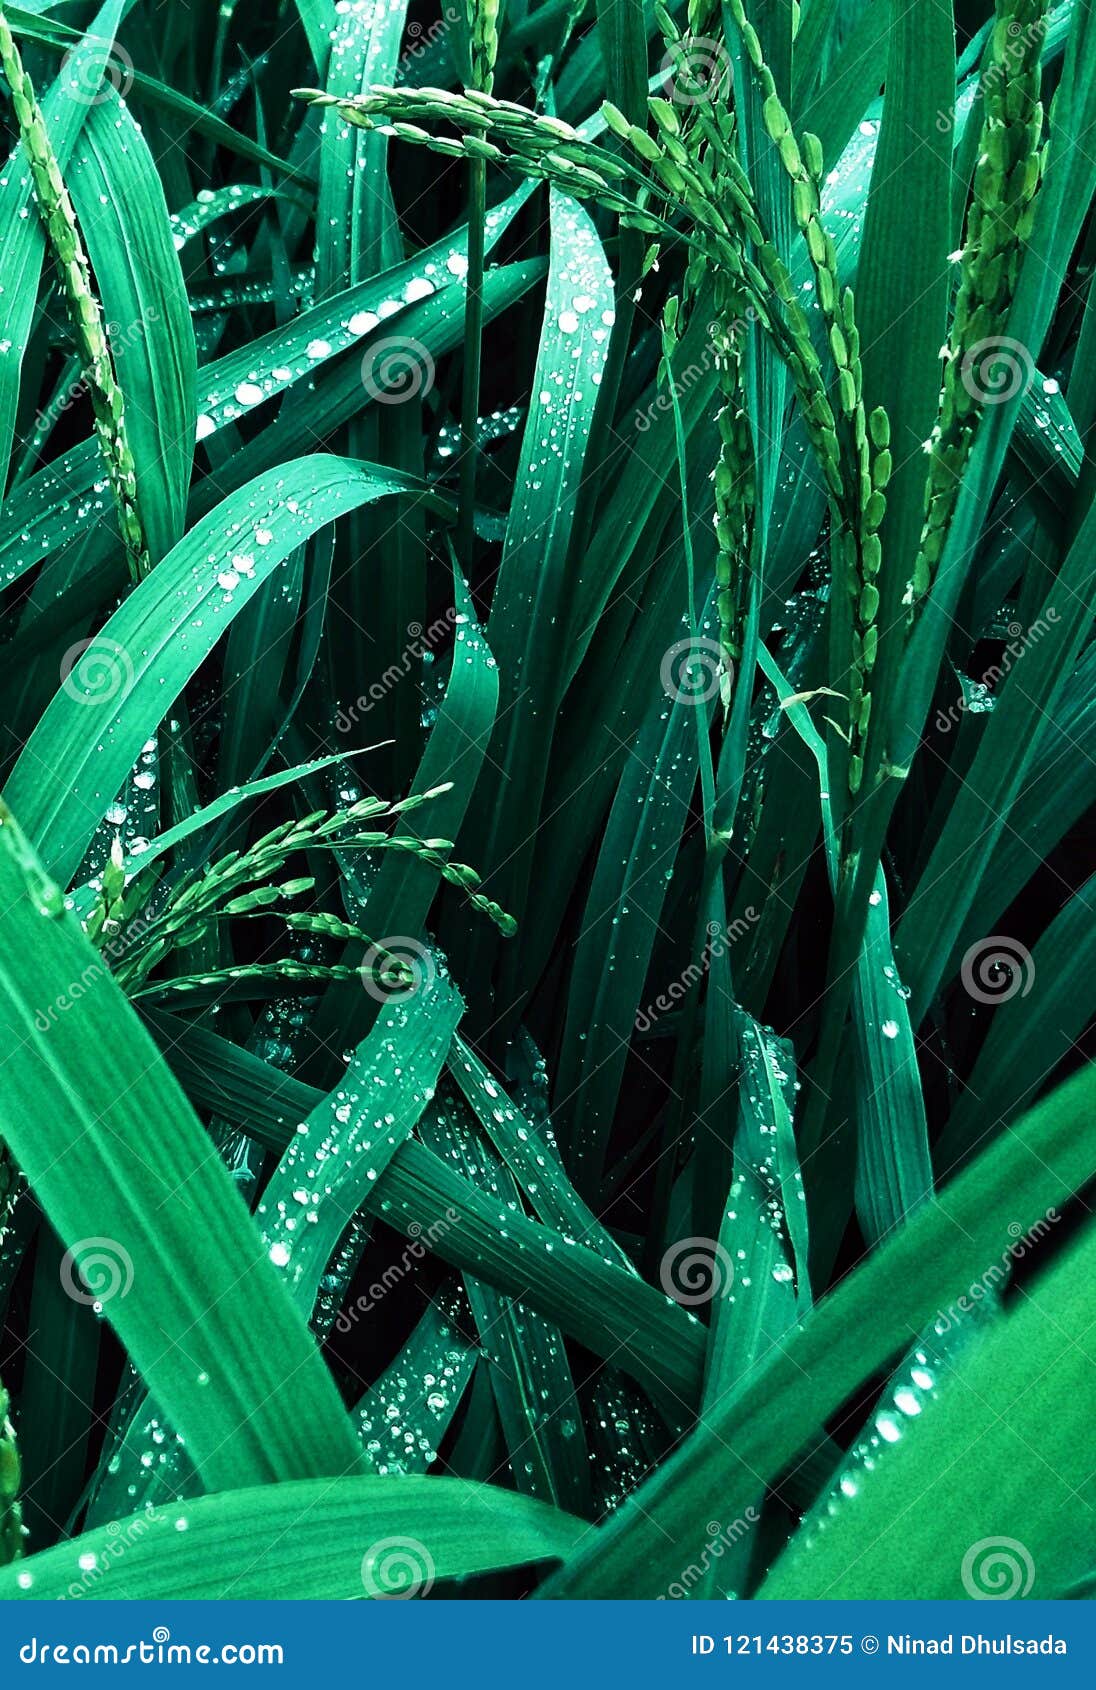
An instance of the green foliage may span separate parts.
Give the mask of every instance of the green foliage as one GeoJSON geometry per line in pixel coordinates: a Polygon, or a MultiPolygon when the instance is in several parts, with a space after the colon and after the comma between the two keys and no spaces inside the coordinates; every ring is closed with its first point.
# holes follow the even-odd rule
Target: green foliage
{"type": "Polygon", "coordinates": [[[0,1564],[7,1565],[21,1556],[23,1547],[19,1494],[20,1484],[20,1460],[13,1427],[8,1417],[9,1401],[5,1390],[0,1385],[0,1564]]]}
{"type": "Polygon", "coordinates": [[[284,1540],[293,1541],[294,1596],[978,1596],[981,1558],[1011,1544],[1018,1595],[1063,1596],[1092,1577],[1082,1338],[1092,1324],[1092,1228],[1079,1195],[1096,1170],[1089,1040],[1096,997],[1086,825],[1093,801],[1096,318],[1091,287],[1096,26],[1090,0],[831,4],[463,5],[443,16],[367,0],[253,9],[194,0],[185,29],[146,2],[0,8],[0,102],[11,159],[0,177],[0,617],[5,648],[0,823],[0,1296],[10,1338],[0,1416],[0,1596],[284,1597],[284,1540]],[[55,1420],[39,1411],[60,1368],[72,1401],[55,1420]]]}

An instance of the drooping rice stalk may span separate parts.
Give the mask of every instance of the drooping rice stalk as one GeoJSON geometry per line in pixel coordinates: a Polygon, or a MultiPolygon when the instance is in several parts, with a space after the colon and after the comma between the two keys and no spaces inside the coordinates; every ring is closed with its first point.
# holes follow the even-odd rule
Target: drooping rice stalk
{"type": "MultiPolygon", "coordinates": [[[[514,935],[514,922],[497,903],[479,891],[480,878],[472,867],[449,859],[452,840],[397,834],[362,826],[366,821],[397,821],[449,788],[418,794],[394,804],[370,797],[332,813],[319,811],[281,825],[242,852],[233,852],[212,863],[165,899],[156,897],[157,864],[142,873],[139,860],[129,865],[129,880],[119,841],[115,840],[91,909],[82,921],[85,930],[109,961],[114,975],[130,994],[138,993],[156,967],[177,950],[186,951],[226,920],[278,914],[291,932],[313,933],[376,951],[381,973],[389,965],[385,948],[355,925],[327,912],[312,913],[295,908],[292,902],[316,887],[313,876],[279,879],[292,855],[322,852],[352,856],[363,851],[403,854],[427,866],[508,937],[514,935]]],[[[354,978],[359,970],[338,971],[282,959],[272,963],[224,971],[226,979],[277,978],[288,980],[354,978]]],[[[170,984],[212,984],[214,977],[208,971],[170,984]]]]}
{"type": "MultiPolygon", "coordinates": [[[[848,741],[848,787],[855,798],[863,773],[863,749],[871,712],[870,679],[877,651],[878,576],[883,558],[878,533],[886,508],[885,490],[889,459],[873,456],[889,444],[886,414],[873,415],[871,436],[863,402],[859,338],[852,288],[841,286],[834,241],[821,223],[820,202],[823,162],[821,145],[811,132],[797,140],[757,36],[739,0],[731,0],[730,10],[758,86],[764,123],[791,187],[794,219],[807,247],[837,379],[837,412],[830,417],[818,406],[819,442],[833,501],[832,547],[836,593],[846,595],[852,625],[848,741]]],[[[774,252],[768,268],[784,302],[796,337],[795,357],[808,367],[817,363],[804,314],[791,292],[790,278],[774,252]]]]}
{"type": "MultiPolygon", "coordinates": [[[[852,624],[847,753],[849,793],[859,792],[871,705],[870,678],[877,650],[878,575],[882,559],[878,530],[886,510],[885,488],[890,471],[888,420],[879,414],[868,431],[852,289],[840,285],[834,241],[822,226],[818,208],[823,156],[817,138],[808,133],[799,146],[755,32],[738,0],[730,9],[761,93],[765,125],[789,182],[795,219],[809,255],[836,379],[834,410],[808,321],[786,266],[765,229],[750,181],[735,153],[732,131],[716,105],[697,101],[685,132],[674,105],[655,96],[648,102],[657,138],[628,121],[610,102],[602,107],[608,125],[635,157],[629,166],[583,139],[567,124],[479,94],[448,96],[438,90],[378,89],[357,100],[338,101],[303,90],[316,104],[336,103],[346,118],[367,127],[386,121],[398,137],[484,162],[491,158],[613,208],[627,224],[668,232],[675,205],[685,208],[690,221],[687,238],[720,279],[723,321],[746,300],[789,367],[832,502],[834,571],[852,624]],[[472,133],[455,142],[431,134],[420,122],[446,120],[472,133]]],[[[751,495],[730,514],[726,502],[741,473],[731,463],[743,450],[733,401],[719,423],[730,457],[724,457],[717,515],[721,633],[730,655],[735,647],[743,534],[736,533],[751,495]]],[[[681,45],[684,38],[661,7],[657,17],[666,42],[681,45]]],[[[732,393],[737,375],[732,361],[724,373],[732,393]]]]}

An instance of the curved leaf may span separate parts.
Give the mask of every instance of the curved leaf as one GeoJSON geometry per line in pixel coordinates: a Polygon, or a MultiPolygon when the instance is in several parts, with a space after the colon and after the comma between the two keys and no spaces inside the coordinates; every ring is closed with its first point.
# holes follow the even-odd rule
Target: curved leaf
{"type": "Polygon", "coordinates": [[[231,622],[283,562],[310,534],[353,508],[417,486],[397,472],[318,456],[298,459],[238,490],[195,526],[104,625],[48,707],[10,777],[4,796],[54,876],[68,881],[103,815],[149,737],[231,622]]]}

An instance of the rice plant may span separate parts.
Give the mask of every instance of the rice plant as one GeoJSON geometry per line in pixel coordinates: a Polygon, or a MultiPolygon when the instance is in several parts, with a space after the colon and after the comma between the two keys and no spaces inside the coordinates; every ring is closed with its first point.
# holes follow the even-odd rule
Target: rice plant
{"type": "Polygon", "coordinates": [[[0,578],[5,655],[0,828],[0,1303],[0,1593],[6,1598],[1080,1597],[1093,1581],[1089,1361],[1096,1241],[1084,1195],[1096,1171],[1093,890],[1096,321],[1092,306],[1096,21],[1089,0],[757,1],[523,0],[197,0],[0,7],[0,99],[8,158],[0,177],[0,578]]]}

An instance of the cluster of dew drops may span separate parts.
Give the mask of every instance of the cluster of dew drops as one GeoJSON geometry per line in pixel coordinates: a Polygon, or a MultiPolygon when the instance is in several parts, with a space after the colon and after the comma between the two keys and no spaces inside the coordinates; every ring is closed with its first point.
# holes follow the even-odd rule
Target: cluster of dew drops
{"type": "MultiPolygon", "coordinates": [[[[463,247],[454,243],[446,254],[427,258],[400,286],[390,283],[380,298],[355,310],[315,307],[306,314],[305,329],[309,335],[302,346],[302,323],[293,324],[277,338],[284,356],[269,366],[257,363],[241,372],[239,356],[231,354],[220,362],[225,382],[206,387],[196,429],[196,440],[203,441],[227,423],[238,419],[297,381],[308,377],[327,360],[360,342],[411,306],[427,299],[444,287],[466,283],[469,259],[463,247]]],[[[500,208],[486,215],[487,238],[504,216],[500,208]]],[[[369,283],[361,291],[376,295],[376,283],[369,283]]]]}
{"type": "Polygon", "coordinates": [[[810,1553],[832,1520],[844,1513],[863,1488],[866,1476],[875,1471],[886,1459],[889,1451],[906,1437],[927,1403],[938,1396],[938,1369],[925,1348],[918,1348],[875,1410],[869,1426],[848,1452],[838,1476],[827,1496],[812,1512],[794,1541],[794,1553],[810,1553]]]}
{"type": "Polygon", "coordinates": [[[423,1472],[437,1459],[437,1447],[479,1359],[479,1349],[462,1335],[471,1318],[466,1299],[455,1283],[452,1291],[439,1294],[435,1312],[426,1318],[438,1322],[421,1350],[417,1351],[421,1365],[415,1373],[406,1370],[400,1358],[365,1396],[359,1411],[359,1432],[369,1464],[381,1475],[423,1472]]]}
{"type": "MultiPolygon", "coordinates": [[[[779,1041],[766,1029],[756,1041],[747,1041],[743,1049],[747,1085],[753,1087],[759,1136],[770,1142],[751,1167],[752,1179],[760,1184],[762,1195],[760,1203],[755,1203],[757,1225],[769,1229],[783,1256],[769,1270],[775,1284],[793,1285],[796,1273],[786,1258],[791,1252],[787,1203],[790,1191],[796,1204],[806,1203],[799,1166],[782,1167],[785,1158],[780,1145],[778,1125],[768,1118],[769,1109],[763,1098],[771,1076],[787,1100],[789,1111],[800,1084],[782,1064],[779,1041]]],[[[736,1273],[734,1285],[725,1292],[728,1301],[733,1302],[737,1291],[747,1292],[752,1286],[751,1276],[736,1273]]],[[[746,1190],[746,1181],[738,1176],[731,1185],[729,1206],[740,1202],[746,1190]]],[[[732,1225],[740,1219],[738,1208],[728,1206],[725,1219],[732,1225]]],[[[739,1263],[747,1261],[747,1249],[739,1246],[734,1253],[739,1263]]]]}
{"type": "Polygon", "coordinates": [[[559,359],[546,374],[548,385],[539,388],[540,428],[534,432],[531,418],[524,456],[530,492],[541,491],[543,474],[553,458],[564,460],[575,413],[593,405],[608,350],[609,332],[614,322],[612,281],[591,223],[560,195],[552,194],[553,222],[563,257],[550,285],[550,304],[560,336],[574,339],[567,368],[559,359]]]}
{"type": "MultiPolygon", "coordinates": [[[[307,1121],[299,1123],[276,1175],[256,1213],[267,1239],[269,1259],[276,1268],[289,1269],[302,1220],[305,1226],[317,1224],[320,1205],[346,1184],[373,1183],[404,1135],[392,1109],[374,1110],[371,1097],[406,1082],[396,1034],[406,1025],[409,1011],[402,1003],[388,1004],[377,1027],[382,1032],[379,1059],[367,1069],[354,1064],[326,1103],[330,1119],[322,1123],[307,1121]]],[[[433,1098],[433,1085],[411,1085],[407,1105],[419,1114],[433,1098]]]]}

